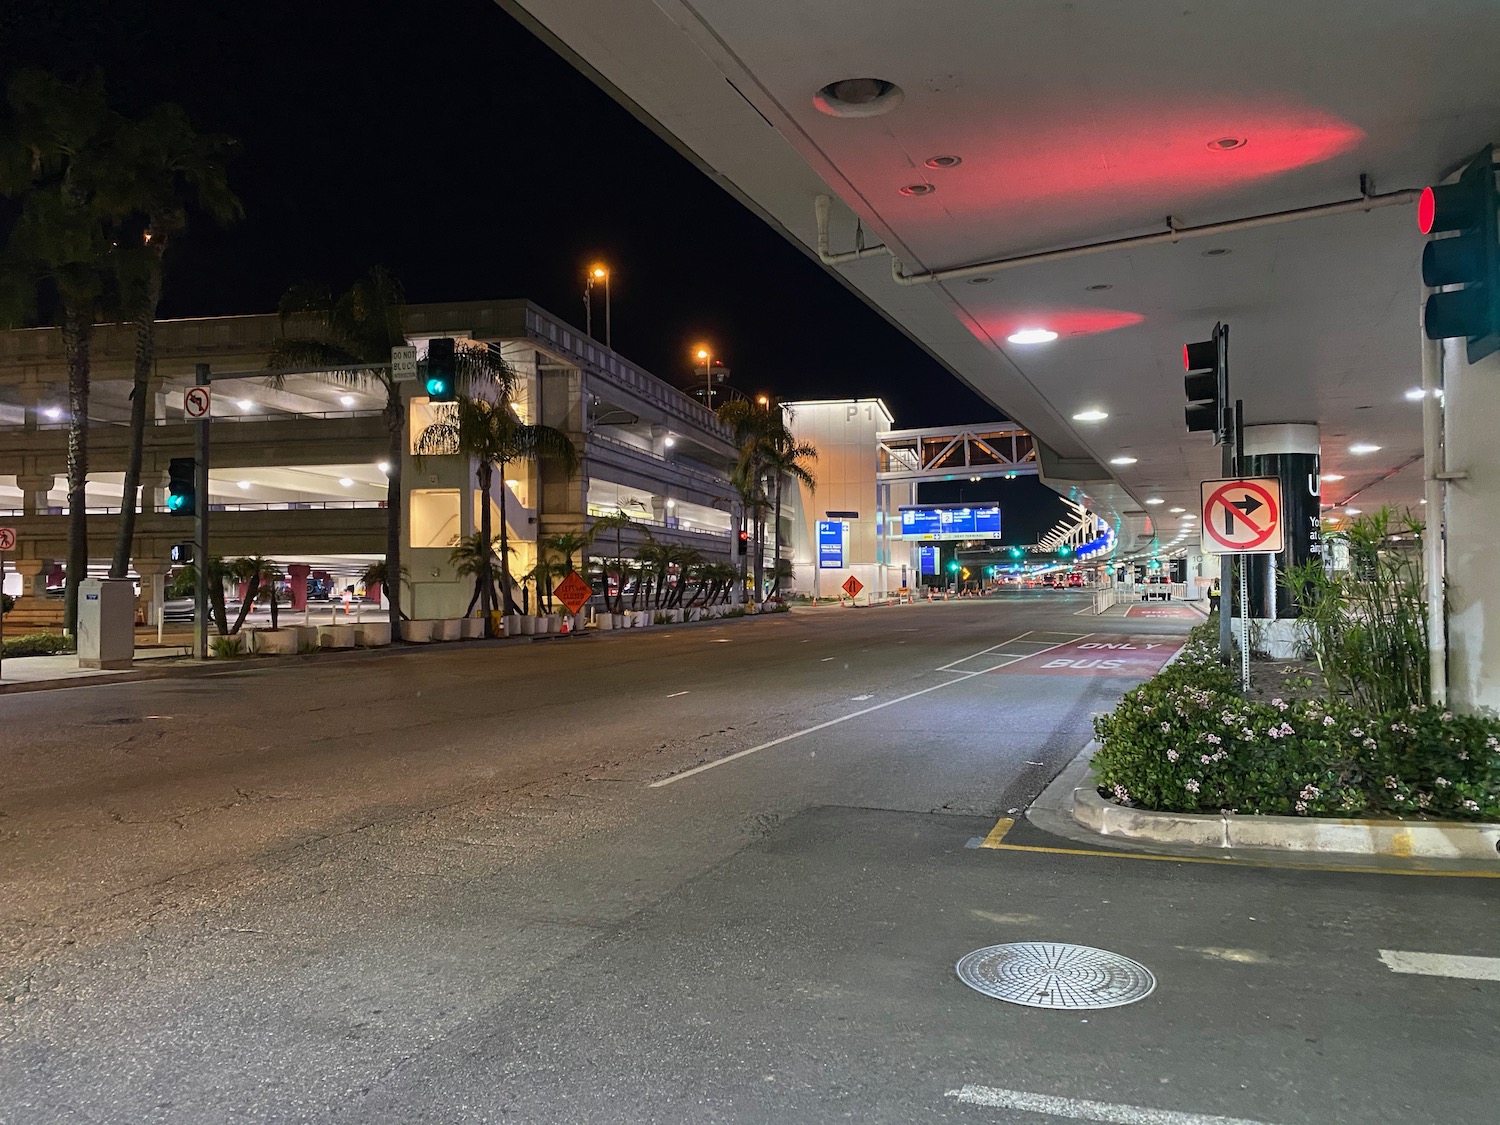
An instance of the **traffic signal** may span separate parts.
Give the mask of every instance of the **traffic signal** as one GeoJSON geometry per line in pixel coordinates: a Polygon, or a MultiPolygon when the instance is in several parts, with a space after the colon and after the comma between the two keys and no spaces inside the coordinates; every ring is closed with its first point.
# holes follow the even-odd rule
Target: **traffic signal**
{"type": "Polygon", "coordinates": [[[1186,399],[1185,419],[1188,432],[1212,432],[1216,443],[1223,441],[1227,431],[1224,415],[1228,402],[1227,341],[1228,330],[1227,325],[1215,325],[1211,339],[1183,345],[1184,387],[1186,399]]]}
{"type": "Polygon", "coordinates": [[[1072,547],[1064,543],[1057,548],[1057,554],[1061,557],[1066,557],[1072,553],[1072,547]]]}
{"type": "Polygon", "coordinates": [[[737,555],[744,556],[747,552],[749,535],[748,531],[743,529],[738,532],[736,548],[737,555]]]}
{"type": "Polygon", "coordinates": [[[1460,288],[1430,295],[1425,308],[1425,334],[1433,340],[1465,336],[1470,364],[1500,348],[1500,237],[1497,233],[1497,200],[1492,147],[1488,146],[1471,161],[1456,183],[1424,188],[1418,203],[1418,225],[1422,234],[1454,233],[1449,237],[1430,240],[1424,248],[1421,265],[1424,284],[1431,287],[1464,286],[1460,288]]]}
{"type": "Polygon", "coordinates": [[[947,568],[951,573],[957,573],[961,567],[958,559],[948,561],[947,568]]]}
{"type": "Polygon", "coordinates": [[[1018,545],[1014,545],[1009,548],[1008,552],[1011,558],[1018,559],[1024,557],[1024,548],[1018,545]]]}
{"type": "Polygon", "coordinates": [[[167,510],[170,515],[183,516],[192,516],[196,514],[196,459],[191,457],[180,457],[170,459],[168,472],[169,478],[167,500],[167,510]]]}
{"type": "Polygon", "coordinates": [[[428,341],[426,380],[426,391],[431,402],[456,402],[455,361],[455,341],[451,338],[435,338],[428,341]]]}

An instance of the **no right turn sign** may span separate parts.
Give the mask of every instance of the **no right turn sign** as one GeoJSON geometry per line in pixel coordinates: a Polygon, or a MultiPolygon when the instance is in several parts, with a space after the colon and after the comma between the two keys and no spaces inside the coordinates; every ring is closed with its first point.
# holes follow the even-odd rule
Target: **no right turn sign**
{"type": "Polygon", "coordinates": [[[1274,478],[1208,480],[1201,483],[1201,527],[1205,545],[1216,553],[1279,553],[1285,547],[1280,482],[1274,478]]]}

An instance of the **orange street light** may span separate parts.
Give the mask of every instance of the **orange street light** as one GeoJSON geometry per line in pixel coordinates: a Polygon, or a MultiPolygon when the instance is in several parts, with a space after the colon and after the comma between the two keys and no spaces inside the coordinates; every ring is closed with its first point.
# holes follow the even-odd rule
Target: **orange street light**
{"type": "Polygon", "coordinates": [[[611,275],[608,268],[596,263],[587,271],[585,290],[586,322],[586,334],[592,337],[592,289],[596,280],[602,281],[605,289],[606,339],[606,347],[612,347],[611,299],[611,275]]]}
{"type": "Polygon", "coordinates": [[[769,398],[765,395],[759,395],[756,400],[759,405],[765,406],[769,406],[769,398]]]}

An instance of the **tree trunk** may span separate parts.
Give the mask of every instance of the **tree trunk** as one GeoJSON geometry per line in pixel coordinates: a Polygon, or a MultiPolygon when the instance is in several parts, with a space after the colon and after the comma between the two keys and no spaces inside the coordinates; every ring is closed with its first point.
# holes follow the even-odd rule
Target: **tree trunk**
{"type": "Polygon", "coordinates": [[[780,536],[780,520],[782,508],[782,490],[783,478],[778,472],[773,492],[774,496],[773,549],[772,565],[773,573],[773,578],[771,590],[772,595],[778,594],[781,577],[780,536]]]}
{"type": "Polygon", "coordinates": [[[276,585],[276,578],[272,576],[269,586],[269,603],[272,631],[279,630],[278,597],[279,592],[276,585]]]}
{"type": "MultiPolygon", "coordinates": [[[[615,608],[613,612],[617,614],[623,613],[623,591],[626,579],[623,564],[623,556],[621,534],[621,530],[617,525],[616,529],[616,565],[618,577],[618,582],[615,608]]],[[[606,601],[607,599],[607,578],[606,580],[606,601]]]]}
{"type": "Polygon", "coordinates": [[[493,475],[493,463],[483,459],[478,468],[477,476],[481,494],[481,542],[478,562],[479,566],[480,601],[484,636],[490,637],[494,636],[491,615],[493,604],[491,600],[492,582],[490,558],[492,553],[493,531],[490,497],[493,475]]]}
{"type": "Polygon", "coordinates": [[[215,572],[211,571],[208,585],[212,615],[218,634],[223,636],[228,634],[227,615],[225,605],[222,571],[215,572]]]}
{"type": "Polygon", "coordinates": [[[402,467],[404,452],[405,412],[400,385],[393,380],[387,383],[386,421],[388,429],[388,466],[386,548],[384,588],[388,605],[388,615],[392,642],[401,641],[401,612],[400,601],[401,579],[402,491],[402,467]]]}
{"type": "Polygon", "coordinates": [[[90,383],[90,356],[92,317],[89,309],[67,308],[62,329],[68,375],[68,410],[67,463],[69,515],[64,610],[64,630],[76,636],[77,627],[79,583],[86,577],[89,555],[86,504],[86,485],[88,470],[88,418],[90,383]]]}
{"type": "Polygon", "coordinates": [[[230,630],[230,635],[238,634],[259,592],[260,579],[258,572],[249,578],[239,612],[233,626],[230,630]]]}
{"type": "Polygon", "coordinates": [[[503,611],[506,616],[514,615],[516,611],[512,590],[509,559],[507,502],[508,486],[503,485],[506,460],[500,460],[499,465],[502,476],[502,488],[500,500],[500,548],[501,596],[503,611]]]}
{"type": "Polygon", "coordinates": [[[135,348],[128,458],[122,491],[121,513],[110,573],[112,578],[125,578],[133,553],[133,541],[140,490],[140,479],[151,373],[154,362],[154,319],[161,295],[162,281],[162,260],[166,238],[153,223],[148,229],[149,245],[157,258],[151,269],[146,299],[135,317],[135,348]]]}

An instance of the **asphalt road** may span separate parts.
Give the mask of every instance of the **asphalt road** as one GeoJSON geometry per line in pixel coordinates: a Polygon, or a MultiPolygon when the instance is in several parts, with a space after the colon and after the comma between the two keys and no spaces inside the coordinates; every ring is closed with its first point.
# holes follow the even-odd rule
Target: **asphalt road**
{"type": "Polygon", "coordinates": [[[1067,853],[1069,842],[1026,837],[1060,852],[973,849],[998,818],[1024,806],[1089,739],[1091,720],[1180,641],[1186,621],[1077,617],[1081,596],[1039,590],[981,602],[861,611],[828,610],[577,640],[394,653],[361,660],[238,666],[210,676],[0,697],[0,1040],[0,1122],[997,1122],[1050,1125],[1062,1119],[1219,1125],[1212,1115],[1282,1125],[1377,1123],[1480,1125],[1496,1119],[1500,981],[1392,973],[1380,950],[1495,956],[1500,881],[1237,867],[1067,853]],[[1063,940],[1111,949],[1148,965],[1159,983],[1145,1001],[1104,1011],[1038,1011],[983,997],[954,978],[956,959],[981,945],[1063,940]]]}

